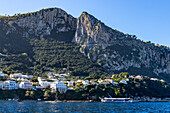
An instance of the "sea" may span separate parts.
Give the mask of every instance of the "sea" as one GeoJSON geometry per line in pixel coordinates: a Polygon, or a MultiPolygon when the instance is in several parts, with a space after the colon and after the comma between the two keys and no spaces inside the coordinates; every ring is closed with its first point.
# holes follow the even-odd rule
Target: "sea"
{"type": "Polygon", "coordinates": [[[170,113],[170,102],[148,102],[130,103],[111,103],[93,102],[90,103],[86,102],[47,102],[41,101],[43,102],[29,101],[20,102],[10,101],[0,101],[0,113],[170,113]]]}

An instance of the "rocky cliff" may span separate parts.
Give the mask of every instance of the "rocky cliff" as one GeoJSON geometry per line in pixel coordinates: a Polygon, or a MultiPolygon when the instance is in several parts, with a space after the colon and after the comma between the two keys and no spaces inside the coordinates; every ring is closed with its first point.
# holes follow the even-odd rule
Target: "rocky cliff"
{"type": "Polygon", "coordinates": [[[157,75],[156,76],[165,74],[169,77],[170,72],[169,63],[170,58],[168,57],[170,53],[170,49],[163,47],[158,47],[153,44],[144,42],[138,39],[137,39],[135,35],[129,35],[110,28],[105,25],[105,24],[98,20],[94,17],[86,12],[83,12],[81,16],[77,19],[77,26],[75,36],[73,40],[73,42],[80,44],[81,48],[79,50],[95,62],[98,62],[98,64],[109,69],[110,71],[115,72],[127,71],[131,73],[132,74],[143,74],[153,76],[157,75]]]}
{"type": "Polygon", "coordinates": [[[53,8],[49,9],[44,9],[37,12],[20,15],[14,16],[10,18],[14,18],[16,19],[12,19],[7,23],[11,25],[16,24],[20,27],[26,29],[28,33],[33,34],[37,36],[42,35],[50,35],[53,29],[54,30],[55,28],[55,33],[63,32],[74,31],[76,26],[76,19],[72,16],[68,14],[63,10],[59,8],[53,8]]]}
{"type": "Polygon", "coordinates": [[[5,51],[8,50],[9,54],[27,52],[29,49],[30,53],[28,54],[36,54],[33,52],[34,47],[30,43],[37,39],[41,41],[45,39],[53,39],[57,41],[65,41],[73,44],[75,43],[80,46],[80,52],[82,53],[95,63],[97,62],[98,64],[106,69],[111,73],[118,73],[123,71],[127,71],[132,74],[140,74],[147,75],[151,77],[156,77],[166,79],[170,79],[170,49],[165,47],[156,46],[149,42],[144,42],[139,39],[134,35],[125,34],[111,28],[107,26],[95,17],[84,11],[80,17],[76,18],[68,14],[64,10],[57,8],[51,8],[49,9],[44,9],[37,12],[30,13],[26,14],[21,14],[9,17],[0,17],[0,53],[5,54],[5,51]]]}

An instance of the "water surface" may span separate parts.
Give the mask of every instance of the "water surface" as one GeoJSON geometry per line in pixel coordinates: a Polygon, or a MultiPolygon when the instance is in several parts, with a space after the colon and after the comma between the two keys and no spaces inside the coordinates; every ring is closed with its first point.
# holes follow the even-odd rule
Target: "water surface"
{"type": "Polygon", "coordinates": [[[23,113],[57,113],[55,112],[63,113],[67,113],[67,112],[71,113],[75,112],[73,113],[170,113],[170,102],[149,102],[131,103],[106,103],[96,102],[92,103],[78,102],[20,102],[4,101],[0,101],[0,113],[18,113],[16,112],[23,113]]]}

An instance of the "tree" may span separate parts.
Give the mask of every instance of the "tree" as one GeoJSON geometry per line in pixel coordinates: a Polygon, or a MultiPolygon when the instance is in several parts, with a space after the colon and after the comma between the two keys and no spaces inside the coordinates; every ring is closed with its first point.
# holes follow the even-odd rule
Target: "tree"
{"type": "Polygon", "coordinates": [[[48,100],[50,97],[50,90],[46,90],[44,94],[44,100],[48,100]]]}
{"type": "Polygon", "coordinates": [[[77,85],[78,86],[82,86],[84,84],[82,82],[78,82],[77,85]]]}
{"type": "Polygon", "coordinates": [[[37,78],[33,78],[29,81],[34,82],[38,82],[38,79],[37,78]]]}
{"type": "Polygon", "coordinates": [[[45,78],[45,81],[52,82],[54,81],[52,80],[47,78],[46,80],[45,78]]]}
{"type": "Polygon", "coordinates": [[[105,76],[103,75],[101,75],[100,79],[104,80],[105,78],[105,76]]]}
{"type": "Polygon", "coordinates": [[[129,73],[127,72],[123,72],[119,74],[121,77],[128,78],[129,77],[129,73]]]}
{"type": "Polygon", "coordinates": [[[89,80],[93,79],[93,77],[86,77],[85,80],[89,80]]]}
{"type": "Polygon", "coordinates": [[[25,96],[29,96],[29,93],[31,92],[27,91],[26,92],[25,96]]]}
{"type": "Polygon", "coordinates": [[[32,98],[34,98],[35,94],[35,91],[30,91],[30,95],[28,95],[32,98]]]}

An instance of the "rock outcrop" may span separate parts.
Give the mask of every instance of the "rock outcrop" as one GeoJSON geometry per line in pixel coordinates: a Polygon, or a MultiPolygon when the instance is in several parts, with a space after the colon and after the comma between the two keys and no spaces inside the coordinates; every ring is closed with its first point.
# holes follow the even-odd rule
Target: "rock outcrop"
{"type": "Polygon", "coordinates": [[[29,34],[33,34],[37,36],[42,35],[50,35],[53,29],[54,31],[54,28],[56,33],[63,32],[74,31],[76,26],[76,18],[68,14],[63,10],[59,8],[53,8],[49,9],[44,9],[37,12],[31,13],[16,16],[12,17],[17,19],[11,20],[7,23],[11,24],[9,25],[18,24],[16,25],[27,30],[29,34]]]}
{"type": "Polygon", "coordinates": [[[154,44],[144,42],[138,39],[137,39],[135,35],[133,36],[126,34],[110,28],[105,25],[94,17],[86,12],[83,12],[81,16],[77,19],[77,26],[75,36],[73,40],[73,42],[77,43],[81,45],[80,51],[89,58],[101,65],[109,69],[114,72],[121,71],[128,71],[133,74],[143,74],[147,75],[147,74],[152,76],[162,74],[170,74],[170,67],[169,69],[170,63],[170,58],[168,57],[170,49],[163,47],[163,48],[155,46],[154,44]]]}

